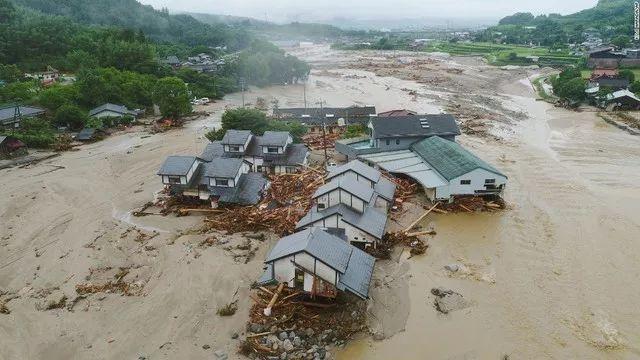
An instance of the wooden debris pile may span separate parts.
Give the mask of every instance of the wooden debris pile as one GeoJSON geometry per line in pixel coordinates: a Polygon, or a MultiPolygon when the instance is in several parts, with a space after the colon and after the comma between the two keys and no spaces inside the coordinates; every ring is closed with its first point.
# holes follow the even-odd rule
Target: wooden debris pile
{"type": "Polygon", "coordinates": [[[493,197],[469,196],[467,197],[458,197],[451,203],[444,203],[435,211],[443,213],[452,212],[454,213],[461,212],[480,212],[485,211],[490,212],[506,209],[506,204],[503,199],[497,196],[493,197]]]}
{"type": "Polygon", "coordinates": [[[321,150],[327,148],[327,149],[335,147],[335,142],[342,137],[342,131],[338,131],[334,130],[334,132],[330,133],[327,131],[326,135],[323,135],[322,132],[308,133],[303,136],[302,139],[305,145],[309,148],[313,150],[321,150]]]}
{"type": "Polygon", "coordinates": [[[270,177],[270,187],[265,197],[258,206],[231,207],[212,214],[205,220],[206,224],[205,228],[220,230],[232,233],[262,229],[270,230],[279,235],[286,235],[294,232],[296,223],[310,208],[312,195],[324,181],[324,173],[319,170],[310,168],[300,173],[275,175],[270,177]]]}
{"type": "MultiPolygon", "coordinates": [[[[133,284],[124,280],[125,276],[129,274],[130,268],[120,268],[114,276],[114,280],[110,280],[100,283],[96,283],[88,282],[84,284],[80,284],[76,285],[76,293],[79,295],[83,295],[99,293],[117,293],[128,296],[135,296],[140,295],[142,289],[141,285],[133,284]]],[[[111,268],[107,268],[103,269],[91,269],[88,278],[91,278],[93,274],[105,270],[111,270],[111,268]]]]}
{"type": "Polygon", "coordinates": [[[379,259],[390,259],[392,251],[395,246],[403,246],[409,248],[411,257],[425,253],[428,246],[426,242],[418,237],[418,235],[410,234],[403,232],[394,232],[385,234],[382,240],[375,249],[371,247],[366,250],[371,255],[379,259]]]}
{"type": "Polygon", "coordinates": [[[389,180],[396,184],[396,189],[393,207],[391,208],[395,211],[401,211],[404,203],[416,195],[420,186],[413,180],[407,178],[403,178],[397,177],[388,173],[384,172],[383,175],[389,180]]]}
{"type": "Polygon", "coordinates": [[[305,358],[310,355],[316,358],[324,358],[326,353],[325,346],[329,345],[338,346],[342,345],[355,334],[366,330],[366,302],[360,301],[347,294],[343,294],[334,300],[313,299],[299,290],[281,286],[259,287],[251,296],[255,302],[250,311],[246,337],[241,343],[239,351],[243,355],[261,359],[281,356],[285,351],[289,359],[305,358]],[[265,316],[265,309],[270,306],[270,316],[265,316]]]}

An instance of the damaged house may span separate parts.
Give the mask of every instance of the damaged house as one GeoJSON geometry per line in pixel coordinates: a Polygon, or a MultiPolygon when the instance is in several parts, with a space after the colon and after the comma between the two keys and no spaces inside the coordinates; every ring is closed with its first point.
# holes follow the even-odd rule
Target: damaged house
{"type": "Polygon", "coordinates": [[[384,235],[387,222],[387,212],[393,202],[396,187],[394,183],[382,176],[380,172],[358,161],[353,161],[347,164],[337,167],[331,171],[327,177],[328,182],[319,188],[315,193],[312,200],[313,205],[309,212],[296,224],[296,229],[303,229],[311,227],[319,227],[336,236],[362,249],[371,246],[376,247],[384,235]]]}
{"type": "Polygon", "coordinates": [[[227,130],[221,141],[214,141],[208,144],[200,157],[208,162],[216,158],[241,158],[250,164],[250,171],[273,174],[294,173],[307,165],[309,152],[306,146],[302,144],[294,144],[292,136],[288,132],[274,131],[267,131],[261,136],[257,136],[248,130],[227,130]]]}
{"type": "Polygon", "coordinates": [[[427,115],[417,115],[382,117],[372,117],[367,126],[369,136],[336,141],[335,149],[349,160],[355,159],[360,155],[390,151],[407,150],[414,144],[426,138],[438,136],[451,141],[455,141],[455,137],[460,135],[460,130],[454,117],[449,114],[431,114],[427,115]]]}
{"type": "Polygon", "coordinates": [[[266,270],[257,283],[266,284],[274,282],[285,283],[292,288],[297,288],[308,293],[312,296],[318,296],[334,298],[338,295],[338,291],[348,292],[362,299],[368,298],[370,284],[375,262],[372,256],[319,228],[309,228],[280,239],[272,249],[265,260],[266,270]]]}
{"type": "Polygon", "coordinates": [[[507,177],[494,167],[467,150],[457,143],[437,136],[433,136],[411,145],[409,149],[383,152],[358,156],[362,160],[392,173],[410,177],[422,185],[428,197],[432,200],[451,200],[457,196],[478,195],[502,195],[507,182],[507,177]]]}
{"type": "Polygon", "coordinates": [[[168,187],[172,195],[183,196],[210,202],[213,209],[222,204],[253,205],[258,203],[267,187],[268,182],[261,173],[249,172],[251,167],[249,163],[240,158],[216,158],[209,161],[193,156],[169,156],[158,172],[162,179],[163,184],[168,187]]]}

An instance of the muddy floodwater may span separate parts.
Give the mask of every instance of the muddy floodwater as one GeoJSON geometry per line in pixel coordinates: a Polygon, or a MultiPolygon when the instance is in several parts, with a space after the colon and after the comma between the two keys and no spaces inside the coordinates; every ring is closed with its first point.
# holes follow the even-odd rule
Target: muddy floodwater
{"type": "MultiPolygon", "coordinates": [[[[427,254],[411,258],[398,248],[390,260],[377,262],[368,305],[370,332],[331,352],[339,359],[505,359],[640,359],[640,139],[603,122],[591,108],[571,112],[537,100],[529,80],[553,70],[489,67],[477,58],[455,58],[442,54],[387,52],[342,52],[319,46],[290,51],[311,62],[314,68],[305,88],[308,106],[324,101],[327,106],[376,105],[378,112],[401,108],[430,113],[445,111],[456,115],[464,134],[457,141],[507,174],[506,211],[489,213],[430,214],[421,225],[437,232],[428,238],[427,254]],[[465,299],[463,305],[444,315],[435,309],[432,288],[450,289],[465,299]]],[[[153,199],[162,186],[155,173],[167,155],[197,155],[206,146],[205,132],[219,126],[223,110],[241,104],[240,93],[203,108],[211,114],[182,128],[154,135],[138,127],[31,166],[0,170],[3,185],[0,205],[0,298],[9,313],[0,314],[0,359],[212,359],[214,349],[238,359],[236,333],[244,336],[250,305],[249,286],[262,272],[262,259],[277,238],[270,234],[251,260],[241,261],[222,246],[206,246],[206,236],[191,230],[202,223],[202,217],[131,216],[131,212],[153,199]],[[136,290],[130,297],[110,292],[77,296],[76,286],[110,280],[118,269],[126,269],[124,280],[136,290]],[[232,317],[220,318],[215,310],[237,298],[239,311],[232,317]],[[68,300],[63,308],[56,306],[63,295],[68,300]]],[[[302,84],[251,89],[244,96],[249,104],[277,102],[279,106],[303,106],[305,89],[302,84]]],[[[422,214],[422,208],[409,211],[389,226],[400,228],[422,214]]],[[[246,240],[239,236],[229,236],[231,244],[246,240]]]]}

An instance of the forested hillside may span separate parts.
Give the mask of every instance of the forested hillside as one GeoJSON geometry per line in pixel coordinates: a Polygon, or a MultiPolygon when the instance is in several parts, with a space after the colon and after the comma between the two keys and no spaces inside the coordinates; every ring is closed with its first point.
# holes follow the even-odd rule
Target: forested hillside
{"type": "Polygon", "coordinates": [[[554,14],[535,16],[530,13],[518,13],[501,19],[498,25],[490,28],[480,34],[478,40],[487,41],[494,40],[498,34],[507,43],[519,44],[532,43],[550,46],[570,42],[579,43],[584,41],[583,31],[595,29],[606,39],[612,39],[622,36],[620,44],[628,43],[633,32],[633,0],[600,0],[595,7],[583,10],[574,14],[564,16],[559,14],[554,14]]]}

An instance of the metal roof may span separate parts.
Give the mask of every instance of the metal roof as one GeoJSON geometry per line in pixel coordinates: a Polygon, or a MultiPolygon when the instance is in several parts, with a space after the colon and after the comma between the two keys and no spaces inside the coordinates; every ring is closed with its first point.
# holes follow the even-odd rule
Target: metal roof
{"type": "Polygon", "coordinates": [[[406,175],[414,179],[424,187],[429,188],[433,188],[446,185],[447,181],[444,179],[425,162],[421,157],[409,150],[394,151],[363,155],[360,155],[359,158],[369,162],[374,163],[381,168],[389,172],[406,175]]]}
{"type": "Polygon", "coordinates": [[[364,213],[360,213],[352,209],[348,206],[344,204],[338,204],[323,210],[317,210],[317,207],[312,207],[310,211],[296,224],[296,230],[311,225],[316,222],[334,215],[338,214],[342,216],[342,220],[363,231],[381,240],[384,235],[388,218],[386,214],[370,206],[366,207],[364,213]]]}
{"type": "Polygon", "coordinates": [[[355,294],[364,299],[368,298],[369,288],[375,264],[375,258],[363,251],[355,247],[354,246],[347,267],[347,271],[339,277],[337,288],[341,290],[347,290],[355,294]]]}
{"type": "Polygon", "coordinates": [[[8,107],[0,108],[0,123],[10,123],[13,119],[16,113],[16,109],[19,110],[20,115],[22,118],[29,117],[38,116],[44,114],[45,110],[41,108],[29,106],[10,106],[8,107]]]}
{"type": "Polygon", "coordinates": [[[165,161],[161,167],[157,174],[160,175],[166,175],[183,176],[187,174],[191,168],[193,164],[198,159],[194,156],[169,156],[165,161]]]}
{"type": "Polygon", "coordinates": [[[370,187],[357,181],[354,177],[342,177],[340,178],[334,179],[318,188],[314,194],[313,199],[323,195],[336,189],[341,189],[351,194],[368,203],[370,202],[375,191],[370,187]]]}
{"type": "Polygon", "coordinates": [[[244,145],[249,137],[253,135],[250,130],[235,130],[231,129],[226,131],[224,136],[221,142],[224,146],[224,144],[231,145],[229,144],[236,145],[244,145]]]}
{"type": "Polygon", "coordinates": [[[239,180],[235,187],[208,187],[211,195],[219,197],[218,201],[224,203],[229,203],[241,205],[254,205],[258,203],[262,197],[262,193],[268,184],[268,180],[260,173],[248,173],[241,175],[239,180]]]}
{"type": "Polygon", "coordinates": [[[339,175],[343,174],[347,172],[352,171],[374,182],[378,182],[382,174],[377,170],[365,164],[358,160],[354,160],[342,165],[338,166],[331,169],[326,177],[327,180],[331,179],[339,175]]]}
{"type": "Polygon", "coordinates": [[[319,228],[315,228],[306,229],[288,236],[281,238],[270,252],[265,261],[268,263],[287,256],[302,252],[305,252],[323,262],[340,273],[344,273],[347,268],[353,247],[339,238],[329,234],[319,228]]]}
{"type": "Polygon", "coordinates": [[[375,193],[385,199],[389,201],[393,201],[395,193],[396,188],[396,184],[384,177],[381,177],[379,181],[375,184],[374,189],[375,193]]]}
{"type": "Polygon", "coordinates": [[[203,164],[203,176],[213,178],[234,178],[238,173],[244,161],[239,158],[216,158],[211,161],[203,164]]]}
{"type": "Polygon", "coordinates": [[[460,135],[460,131],[454,117],[449,114],[428,114],[426,115],[398,116],[392,117],[373,117],[370,121],[373,128],[373,134],[376,138],[399,137],[429,136],[438,135],[460,135]]]}
{"type": "Polygon", "coordinates": [[[94,116],[104,111],[109,111],[118,113],[122,115],[129,115],[136,116],[137,114],[136,112],[128,109],[124,106],[122,105],[118,105],[110,103],[106,103],[93,109],[89,111],[89,116],[94,116]]]}
{"type": "Polygon", "coordinates": [[[289,132],[279,131],[265,131],[263,135],[261,136],[260,141],[261,146],[286,146],[287,143],[290,136],[289,132]]]}
{"type": "Polygon", "coordinates": [[[261,146],[261,137],[254,136],[244,153],[227,153],[225,152],[221,141],[215,141],[208,144],[199,157],[206,161],[211,161],[216,158],[230,158],[248,156],[262,157],[269,165],[289,165],[291,166],[298,165],[304,162],[309,152],[308,148],[303,144],[291,144],[286,147],[284,154],[263,154],[261,146]]]}
{"type": "Polygon", "coordinates": [[[474,170],[480,168],[498,175],[507,177],[494,167],[470,152],[455,142],[443,139],[437,136],[433,136],[412,145],[410,148],[443,177],[449,181],[474,170]]]}

